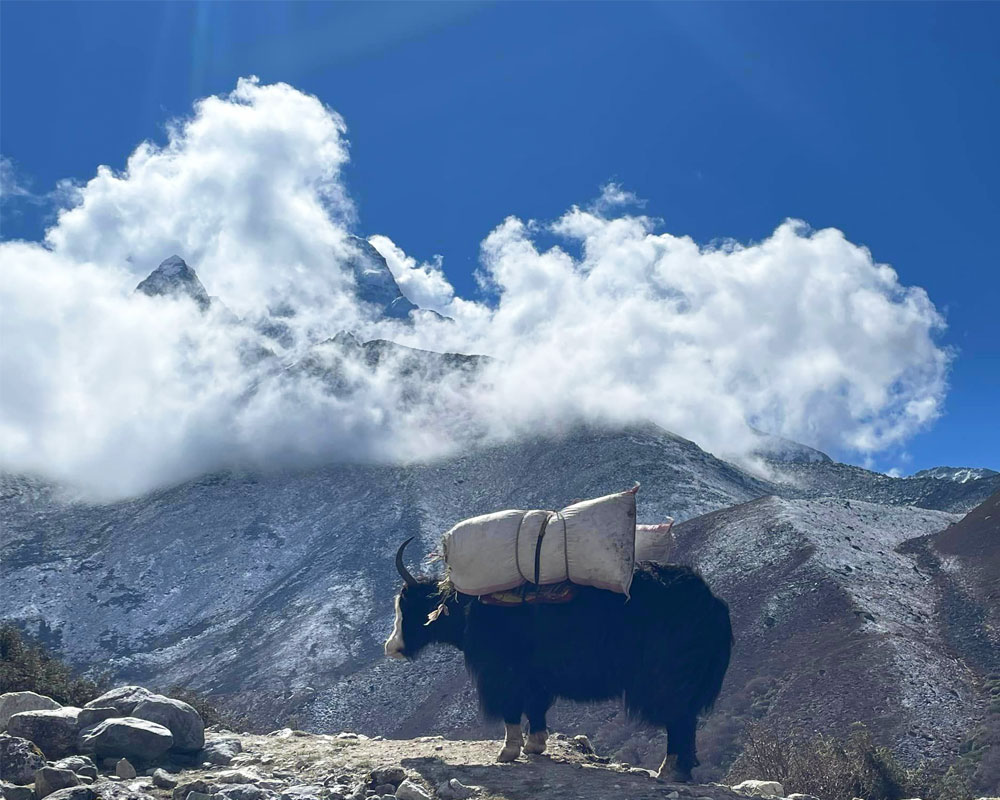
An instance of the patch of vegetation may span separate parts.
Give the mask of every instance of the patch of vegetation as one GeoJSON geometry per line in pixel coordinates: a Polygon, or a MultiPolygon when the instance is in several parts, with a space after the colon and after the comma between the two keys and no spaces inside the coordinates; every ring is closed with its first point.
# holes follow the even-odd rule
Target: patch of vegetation
{"type": "Polygon", "coordinates": [[[796,732],[782,738],[757,723],[750,723],[744,733],[743,751],[730,768],[728,782],[735,783],[748,779],[772,780],[781,782],[786,793],[806,793],[829,800],[851,800],[858,797],[867,800],[897,800],[911,796],[911,777],[887,748],[876,745],[864,724],[857,723],[845,740],[817,733],[811,736],[796,732]]]}
{"type": "Polygon", "coordinates": [[[31,691],[51,698],[64,705],[81,706],[98,696],[102,690],[102,681],[93,681],[75,675],[71,667],[49,653],[39,644],[26,639],[18,627],[8,622],[0,625],[0,693],[20,691],[31,691]]]}
{"type": "Polygon", "coordinates": [[[221,709],[214,705],[207,696],[185,687],[175,685],[165,692],[167,696],[189,704],[199,713],[206,727],[215,726],[236,732],[251,730],[252,726],[250,721],[246,716],[221,709]]]}

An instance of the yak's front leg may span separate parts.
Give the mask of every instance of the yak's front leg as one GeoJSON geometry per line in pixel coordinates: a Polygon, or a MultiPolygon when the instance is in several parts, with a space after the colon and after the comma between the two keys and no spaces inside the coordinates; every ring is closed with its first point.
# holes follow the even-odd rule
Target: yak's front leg
{"type": "Polygon", "coordinates": [[[511,762],[518,758],[524,743],[521,728],[521,719],[524,706],[525,688],[522,680],[512,665],[478,675],[478,684],[480,703],[485,716],[489,719],[503,719],[505,726],[505,743],[497,756],[498,762],[511,762]]]}
{"type": "Polygon", "coordinates": [[[505,722],[505,739],[504,744],[497,757],[497,762],[510,762],[516,760],[519,756],[524,743],[523,738],[520,720],[515,723],[505,722]]]}

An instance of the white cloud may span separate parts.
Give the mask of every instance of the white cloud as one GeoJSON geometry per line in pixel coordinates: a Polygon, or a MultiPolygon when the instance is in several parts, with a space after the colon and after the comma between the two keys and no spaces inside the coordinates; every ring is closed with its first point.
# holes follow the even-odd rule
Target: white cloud
{"type": "Polygon", "coordinates": [[[747,424],[811,445],[864,455],[901,443],[940,414],[949,356],[933,341],[944,322],[922,289],[902,287],[895,272],[834,229],[816,231],[790,220],[760,243],[703,248],[686,237],[659,232],[653,219],[621,210],[637,200],[614,183],[588,208],[575,207],[551,224],[507,218],[482,241],[482,279],[492,286],[495,305],[457,297],[437,261],[420,263],[385,236],[370,237],[410,300],[453,318],[451,323],[422,315],[413,326],[375,321],[352,298],[346,234],[354,213],[339,174],[349,155],[343,120],[318,100],[287,85],[241,80],[233,94],[199,101],[191,118],[173,123],[166,146],[139,145],[120,174],[102,166],[91,181],[76,189],[43,244],[0,243],[0,369],[0,465],[7,470],[39,472],[105,497],[127,495],[229,465],[266,465],[350,459],[408,460],[442,453],[474,432],[499,438],[591,420],[622,422],[652,420],[718,453],[743,454],[754,443],[747,424]],[[341,330],[431,349],[488,354],[496,358],[474,386],[455,376],[401,379],[391,360],[373,372],[317,343],[341,330]],[[131,295],[136,283],[173,252],[183,256],[203,281],[245,324],[223,311],[202,315],[190,301],[131,295]],[[283,344],[261,337],[254,326],[271,308],[291,311],[283,344]],[[537,235],[560,237],[571,247],[539,249],[537,235]],[[262,345],[276,352],[276,358],[252,358],[262,345]],[[315,369],[288,367],[306,357],[315,369]]]}

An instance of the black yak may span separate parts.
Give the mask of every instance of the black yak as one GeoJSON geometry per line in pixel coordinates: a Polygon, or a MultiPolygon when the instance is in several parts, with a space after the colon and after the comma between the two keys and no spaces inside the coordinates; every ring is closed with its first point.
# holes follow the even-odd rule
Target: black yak
{"type": "Polygon", "coordinates": [[[730,659],[732,632],[727,604],[713,595],[702,578],[688,567],[644,561],[637,564],[630,597],[581,585],[571,601],[560,604],[489,605],[472,596],[455,593],[442,594],[436,579],[414,579],[402,562],[407,539],[396,554],[396,566],[405,583],[397,597],[395,627],[384,648],[387,656],[412,660],[430,643],[453,645],[464,653],[466,667],[475,681],[485,717],[505,721],[506,737],[498,761],[513,761],[521,752],[542,753],[547,743],[546,713],[556,697],[589,702],[621,697],[628,712],[668,730],[668,750],[658,776],[678,781],[688,781],[696,764],[695,733],[698,715],[710,708],[719,694],[730,659]],[[522,714],[527,717],[529,736],[525,743],[521,731],[522,714]]]}

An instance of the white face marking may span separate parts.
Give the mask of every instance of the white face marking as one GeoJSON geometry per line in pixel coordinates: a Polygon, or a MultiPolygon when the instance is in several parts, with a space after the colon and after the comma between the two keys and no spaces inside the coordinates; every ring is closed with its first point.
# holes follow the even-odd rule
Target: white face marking
{"type": "Polygon", "coordinates": [[[397,594],[395,601],[395,618],[393,630],[391,635],[386,641],[384,647],[385,655],[390,658],[405,659],[401,651],[405,648],[402,632],[402,615],[400,607],[400,598],[397,594]]]}

